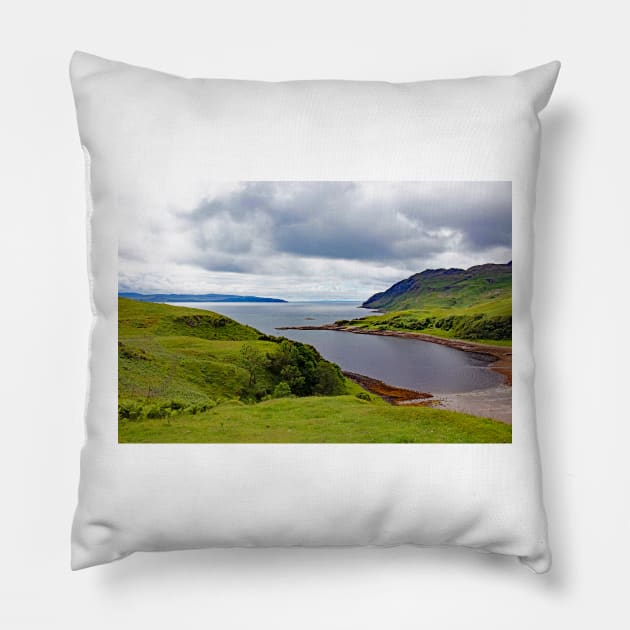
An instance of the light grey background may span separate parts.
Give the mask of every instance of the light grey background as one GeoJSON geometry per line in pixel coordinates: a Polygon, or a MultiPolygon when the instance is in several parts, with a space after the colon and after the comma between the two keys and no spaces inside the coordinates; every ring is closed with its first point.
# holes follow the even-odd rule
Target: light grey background
{"type": "Polygon", "coordinates": [[[625,599],[629,520],[627,450],[630,444],[625,400],[628,342],[624,337],[626,288],[628,88],[624,61],[628,55],[621,4],[603,0],[595,7],[567,2],[364,2],[164,3],[26,2],[5,11],[0,30],[0,64],[3,77],[0,156],[3,199],[0,232],[3,306],[0,310],[2,341],[2,518],[3,564],[0,574],[0,623],[10,628],[147,627],[371,628],[394,627],[545,628],[596,624],[608,628],[622,627],[629,621],[625,599]],[[75,504],[79,449],[83,439],[83,413],[90,314],[85,259],[83,170],[66,67],[74,48],[183,75],[266,79],[321,78],[408,80],[515,72],[558,57],[564,64],[550,107],[543,113],[544,136],[538,212],[535,308],[539,428],[555,567],[548,576],[534,576],[515,561],[455,549],[205,551],[133,556],[121,562],[74,574],[69,571],[69,527],[75,504]]]}

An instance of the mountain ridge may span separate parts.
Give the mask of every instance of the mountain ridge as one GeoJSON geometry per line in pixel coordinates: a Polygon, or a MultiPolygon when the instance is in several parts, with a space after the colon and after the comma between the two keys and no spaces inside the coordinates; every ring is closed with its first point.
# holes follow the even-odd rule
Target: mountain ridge
{"type": "Polygon", "coordinates": [[[360,318],[335,322],[336,326],[368,331],[418,332],[439,337],[475,341],[488,344],[511,344],[512,332],[512,261],[504,264],[490,263],[473,266],[467,269],[428,269],[397,282],[388,289],[370,296],[361,306],[378,312],[360,318]]]}
{"type": "Polygon", "coordinates": [[[430,307],[450,308],[457,307],[467,307],[509,296],[511,302],[511,287],[512,265],[511,261],[505,264],[489,263],[473,266],[467,269],[451,268],[427,269],[399,281],[386,290],[373,295],[362,303],[361,307],[385,311],[415,309],[422,309],[430,307]]]}

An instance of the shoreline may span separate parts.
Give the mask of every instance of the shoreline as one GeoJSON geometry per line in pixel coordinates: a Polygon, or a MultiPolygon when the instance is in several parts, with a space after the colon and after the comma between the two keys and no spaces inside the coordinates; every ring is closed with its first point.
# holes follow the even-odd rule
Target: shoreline
{"type": "Polygon", "coordinates": [[[478,417],[486,417],[509,424],[512,424],[512,348],[507,346],[494,346],[456,339],[449,339],[416,332],[371,330],[354,326],[345,326],[334,324],[325,324],[318,326],[312,325],[280,327],[276,330],[328,330],[361,334],[396,337],[444,345],[462,351],[484,356],[489,358],[488,369],[492,370],[503,377],[503,383],[486,389],[448,394],[434,394],[395,387],[373,378],[349,372],[343,372],[346,377],[352,380],[371,393],[380,397],[391,405],[433,406],[469,414],[478,417]]]}
{"type": "Polygon", "coordinates": [[[369,392],[381,398],[392,405],[425,405],[435,401],[435,397],[429,393],[421,392],[391,385],[377,379],[353,372],[346,371],[342,371],[343,376],[356,383],[369,392]]]}
{"type": "Polygon", "coordinates": [[[511,387],[512,383],[512,346],[497,346],[482,344],[471,341],[438,337],[424,333],[411,332],[405,331],[373,330],[355,326],[343,326],[334,324],[294,326],[279,327],[275,330],[328,330],[361,334],[396,337],[439,344],[466,352],[484,355],[490,357],[492,362],[488,368],[504,377],[503,385],[511,387]]]}
{"type": "Polygon", "coordinates": [[[420,406],[442,408],[469,414],[478,417],[486,417],[508,424],[512,424],[512,404],[511,387],[504,384],[482,390],[447,394],[432,394],[393,386],[377,379],[360,374],[346,371],[342,371],[343,375],[369,392],[379,397],[392,406],[420,406]]]}

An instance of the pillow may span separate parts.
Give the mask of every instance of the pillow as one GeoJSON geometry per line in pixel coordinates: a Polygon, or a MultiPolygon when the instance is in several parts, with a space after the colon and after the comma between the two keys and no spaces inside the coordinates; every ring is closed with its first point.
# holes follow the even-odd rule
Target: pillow
{"type": "Polygon", "coordinates": [[[514,556],[538,573],[550,566],[534,415],[531,302],[532,226],[540,137],[539,111],[548,103],[559,68],[557,61],[512,76],[406,83],[331,81],[264,82],[181,78],[76,52],[71,63],[71,78],[87,172],[91,287],[95,320],[91,341],[87,438],[82,455],[79,500],[72,531],[72,568],[78,569],[112,561],[135,552],[226,546],[454,545],[514,556]]]}

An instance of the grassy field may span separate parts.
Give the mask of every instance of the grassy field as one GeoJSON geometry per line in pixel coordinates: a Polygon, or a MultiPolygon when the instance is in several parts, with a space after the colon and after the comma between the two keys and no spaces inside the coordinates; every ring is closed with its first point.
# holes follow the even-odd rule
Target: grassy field
{"type": "Polygon", "coordinates": [[[331,397],[312,397],[271,400],[249,405],[237,402],[226,403],[194,416],[179,416],[166,420],[120,421],[119,436],[120,442],[167,442],[306,443],[430,443],[511,442],[511,425],[453,412],[422,407],[394,407],[376,398],[368,402],[351,395],[331,397]]]}
{"type": "Polygon", "coordinates": [[[312,347],[264,335],[252,328],[206,310],[138,302],[120,298],[119,303],[119,442],[286,443],[392,442],[511,442],[511,427],[503,423],[449,411],[422,407],[391,406],[341,375],[337,366],[324,361],[312,347]]]}

